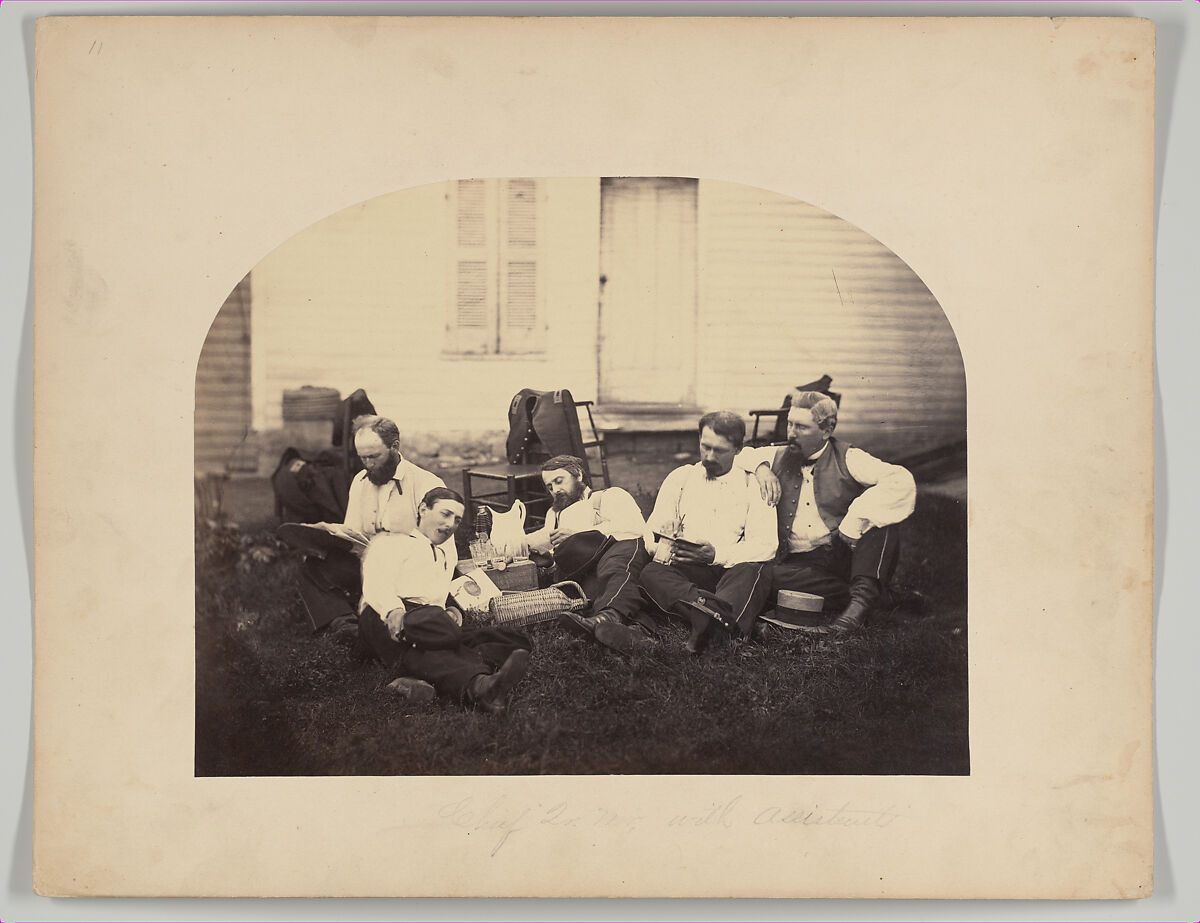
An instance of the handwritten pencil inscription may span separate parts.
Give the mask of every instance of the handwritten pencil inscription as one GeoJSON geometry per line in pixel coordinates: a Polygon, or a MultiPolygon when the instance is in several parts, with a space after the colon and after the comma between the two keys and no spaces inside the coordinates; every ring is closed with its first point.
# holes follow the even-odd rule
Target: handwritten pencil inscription
{"type": "Polygon", "coordinates": [[[711,802],[687,811],[669,811],[656,817],[645,813],[597,806],[577,807],[565,800],[550,804],[523,804],[503,796],[490,799],[478,799],[471,795],[440,805],[436,811],[437,825],[449,825],[463,831],[466,836],[480,836],[488,848],[488,857],[494,857],[517,835],[527,836],[550,830],[601,831],[621,835],[643,829],[664,828],[682,831],[690,829],[769,829],[809,827],[875,829],[888,827],[904,817],[893,806],[864,808],[845,802],[831,806],[751,804],[740,794],[726,800],[711,802]]]}

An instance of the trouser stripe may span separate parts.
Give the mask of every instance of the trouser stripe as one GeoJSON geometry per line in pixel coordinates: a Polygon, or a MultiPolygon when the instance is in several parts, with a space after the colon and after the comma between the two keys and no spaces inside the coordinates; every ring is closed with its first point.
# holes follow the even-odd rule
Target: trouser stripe
{"type": "Polygon", "coordinates": [[[621,593],[632,577],[630,568],[631,569],[634,558],[638,556],[636,548],[634,553],[627,562],[625,572],[625,577],[620,586],[614,591],[607,594],[610,603],[614,599],[621,593]]]}
{"type": "Polygon", "coordinates": [[[884,530],[883,542],[881,546],[878,563],[876,569],[876,579],[882,582],[882,568],[884,560],[884,556],[887,546],[889,534],[888,530],[884,530]]]}
{"type": "Polygon", "coordinates": [[[765,564],[759,566],[754,583],[753,583],[749,593],[747,595],[741,611],[734,617],[734,621],[739,621],[746,611],[752,599],[754,599],[756,589],[765,568],[765,564]]]}

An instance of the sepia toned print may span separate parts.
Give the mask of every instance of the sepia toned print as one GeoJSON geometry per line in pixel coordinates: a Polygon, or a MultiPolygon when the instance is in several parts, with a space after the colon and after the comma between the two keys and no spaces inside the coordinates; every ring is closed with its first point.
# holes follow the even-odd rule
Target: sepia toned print
{"type": "Polygon", "coordinates": [[[809,204],[758,189],[706,179],[624,178],[463,179],[395,193],[335,214],[283,244],[250,272],[218,313],[198,363],[196,477],[210,504],[197,512],[197,775],[725,773],[965,774],[968,770],[965,378],[955,336],[932,294],[894,254],[861,230],[809,204]],[[394,651],[376,628],[383,615],[402,644],[422,635],[408,602],[445,609],[453,572],[480,574],[509,592],[488,610],[450,606],[470,648],[497,643],[494,662],[463,653],[466,680],[394,651]],[[439,505],[416,514],[426,491],[445,484],[464,491],[446,498],[459,522],[457,543],[435,536],[411,544],[371,537],[420,535],[439,505]],[[501,702],[477,709],[472,689],[519,648],[530,655],[501,702]],[[501,635],[496,607],[543,614],[517,635],[501,635]],[[428,579],[406,561],[437,541],[428,579]],[[725,494],[746,512],[703,512],[725,494]],[[574,567],[589,534],[610,539],[574,567]],[[521,389],[547,393],[527,419],[521,389]],[[791,607],[796,592],[818,601],[805,618],[791,607]],[[516,496],[489,475],[508,466],[516,496]],[[362,411],[377,411],[396,425],[383,431],[362,411]],[[394,464],[380,481],[374,465],[390,451],[394,464]],[[569,577],[578,594],[545,589],[569,577]],[[512,534],[500,545],[501,523],[516,515],[512,534]],[[472,537],[492,539],[481,558],[472,537]]]}

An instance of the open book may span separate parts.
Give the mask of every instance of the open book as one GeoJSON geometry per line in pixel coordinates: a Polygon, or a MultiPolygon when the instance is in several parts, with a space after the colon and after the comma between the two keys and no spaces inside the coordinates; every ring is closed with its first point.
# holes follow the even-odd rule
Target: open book
{"type": "Polygon", "coordinates": [[[653,559],[657,563],[670,564],[674,559],[676,549],[698,550],[702,545],[684,539],[663,534],[655,531],[653,535],[657,542],[657,547],[653,559]]]}

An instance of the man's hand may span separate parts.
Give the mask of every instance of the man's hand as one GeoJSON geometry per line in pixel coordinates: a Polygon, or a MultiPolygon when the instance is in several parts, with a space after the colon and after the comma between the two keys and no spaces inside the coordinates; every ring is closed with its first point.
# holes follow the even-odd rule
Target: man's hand
{"type": "Polygon", "coordinates": [[[550,541],[553,548],[556,549],[560,546],[562,542],[574,533],[561,527],[553,530],[550,534],[550,541]]]}
{"type": "Polygon", "coordinates": [[[403,627],[403,622],[406,611],[402,606],[392,610],[385,616],[385,623],[390,637],[394,640],[398,640],[403,627]]]}
{"type": "Polygon", "coordinates": [[[688,564],[709,565],[715,560],[715,547],[708,543],[699,543],[697,548],[676,546],[674,560],[680,563],[688,564]]]}
{"type": "Polygon", "coordinates": [[[780,481],[769,465],[764,462],[755,471],[755,476],[758,482],[763,500],[771,507],[775,507],[781,495],[780,481]]]}
{"type": "Polygon", "coordinates": [[[856,547],[860,539],[858,536],[853,538],[847,535],[839,529],[838,535],[842,542],[844,543],[852,549],[856,547]]]}

